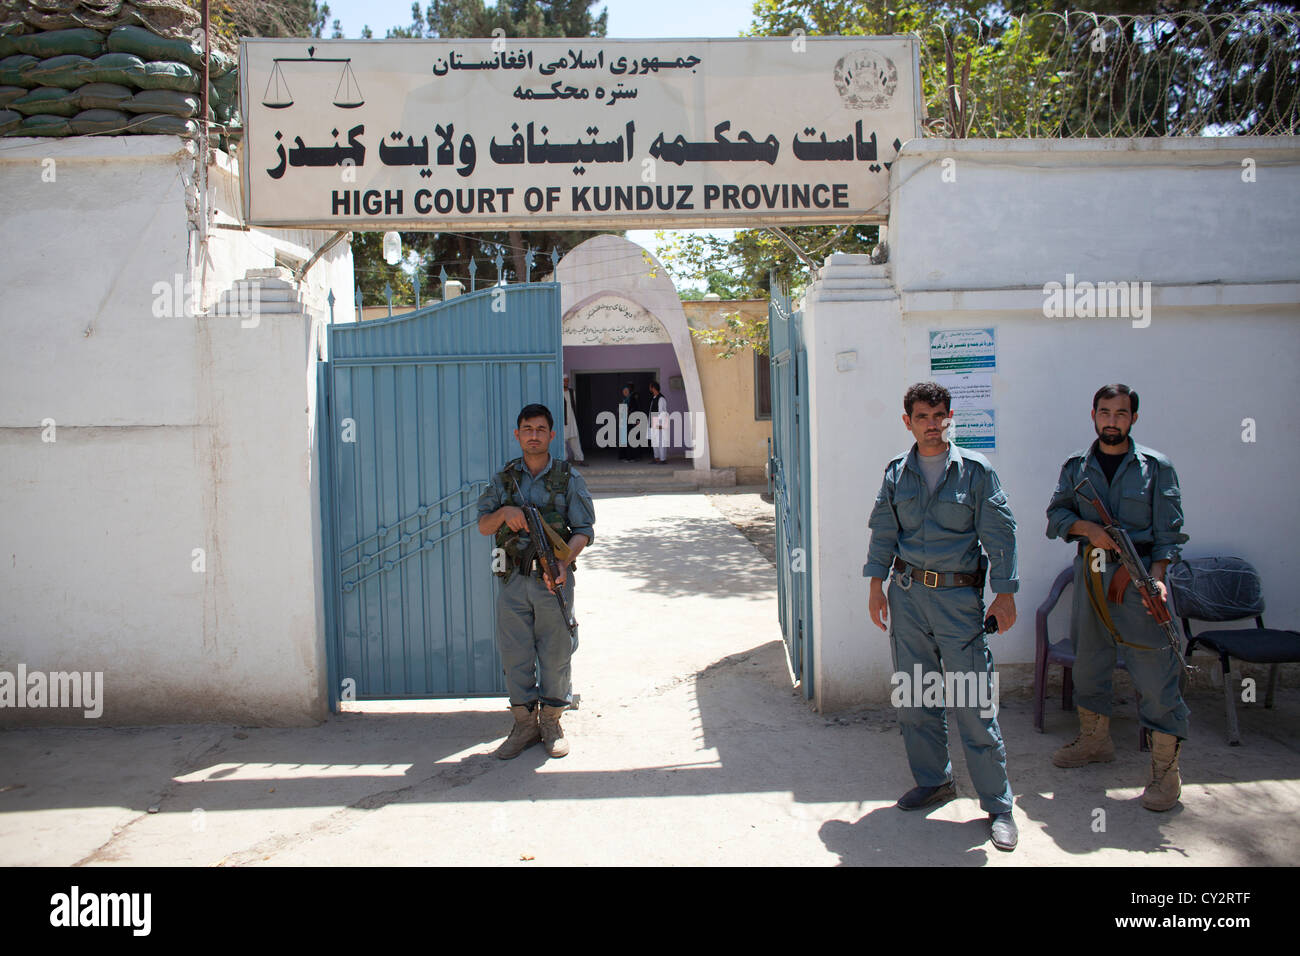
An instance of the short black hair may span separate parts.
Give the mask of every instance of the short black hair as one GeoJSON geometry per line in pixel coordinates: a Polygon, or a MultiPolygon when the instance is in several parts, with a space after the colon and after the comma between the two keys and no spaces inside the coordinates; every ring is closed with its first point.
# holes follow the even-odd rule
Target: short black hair
{"type": "Polygon", "coordinates": [[[930,405],[943,406],[946,411],[951,411],[951,395],[948,389],[934,382],[922,382],[913,385],[907,389],[903,400],[905,413],[910,416],[915,402],[920,401],[930,405]]]}
{"type": "Polygon", "coordinates": [[[525,406],[519,413],[517,420],[517,428],[521,425],[524,420],[542,416],[544,416],[547,421],[549,429],[553,430],[554,422],[553,416],[547,407],[541,404],[533,403],[525,406]]]}
{"type": "Polygon", "coordinates": [[[1136,415],[1138,411],[1139,399],[1138,393],[1125,384],[1116,383],[1103,386],[1095,393],[1092,407],[1094,411],[1098,408],[1100,400],[1112,398],[1122,395],[1129,396],[1131,414],[1136,415]]]}
{"type": "Polygon", "coordinates": [[[655,391],[660,392],[662,391],[660,384],[657,380],[653,380],[649,383],[649,387],[655,389],[655,391]]]}

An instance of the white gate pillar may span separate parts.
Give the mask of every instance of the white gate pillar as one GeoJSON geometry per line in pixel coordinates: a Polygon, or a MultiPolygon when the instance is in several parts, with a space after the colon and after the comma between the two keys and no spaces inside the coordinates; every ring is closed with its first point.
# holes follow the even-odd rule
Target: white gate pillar
{"type": "Polygon", "coordinates": [[[818,711],[833,711],[888,702],[892,669],[888,636],[871,624],[868,612],[868,582],[861,575],[869,539],[867,521],[888,460],[911,445],[901,421],[904,382],[902,309],[886,265],[872,265],[868,256],[839,254],[828,257],[803,301],[803,326],[807,352],[810,444],[810,538],[812,583],[814,699],[818,711]]]}

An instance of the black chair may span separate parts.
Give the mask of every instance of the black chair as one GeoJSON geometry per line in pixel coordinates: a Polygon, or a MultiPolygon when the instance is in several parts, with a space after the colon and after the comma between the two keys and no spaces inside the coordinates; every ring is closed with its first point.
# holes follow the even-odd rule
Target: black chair
{"type": "MultiPolygon", "coordinates": [[[[1046,681],[1048,665],[1055,663],[1063,666],[1062,692],[1062,710],[1069,710],[1074,708],[1072,670],[1076,657],[1074,650],[1074,634],[1053,644],[1048,633],[1048,617],[1066,589],[1073,582],[1073,565],[1058,574],[1046,599],[1038,608],[1036,614],[1036,644],[1034,706],[1034,727],[1040,733],[1044,733],[1046,681]]],[[[1139,751],[1147,751],[1146,735],[1139,723],[1139,751]]],[[[1121,651],[1117,648],[1116,667],[1127,669],[1121,651]]],[[[1139,705],[1141,697],[1137,695],[1139,705]]]]}
{"type": "Polygon", "coordinates": [[[1231,681],[1231,659],[1270,664],[1264,707],[1272,709],[1279,663],[1300,661],[1300,631],[1266,629],[1262,616],[1265,606],[1259,574],[1251,564],[1237,557],[1217,556],[1182,561],[1168,568],[1166,579],[1177,615],[1181,618],[1187,643],[1186,654],[1189,658],[1195,645],[1203,645],[1219,655],[1222,670],[1229,745],[1240,745],[1241,741],[1236,709],[1236,690],[1231,681]],[[1190,628],[1189,619],[1212,623],[1237,621],[1254,616],[1256,629],[1246,628],[1204,631],[1194,635],[1190,628]]]}

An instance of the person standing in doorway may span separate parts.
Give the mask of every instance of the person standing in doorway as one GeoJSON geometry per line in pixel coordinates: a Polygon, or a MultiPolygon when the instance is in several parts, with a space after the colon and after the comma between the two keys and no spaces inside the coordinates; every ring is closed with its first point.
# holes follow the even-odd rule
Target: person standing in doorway
{"type": "Polygon", "coordinates": [[[635,409],[633,402],[633,386],[632,382],[626,382],[622,389],[618,419],[619,460],[632,460],[633,458],[629,437],[631,426],[629,421],[631,414],[635,409]]]}
{"type": "Polygon", "coordinates": [[[584,463],[585,459],[580,442],[573,390],[570,387],[570,377],[566,374],[563,379],[564,401],[564,434],[566,453],[570,459],[579,464],[584,463]]]}
{"type": "Polygon", "coordinates": [[[509,760],[536,742],[542,742],[549,756],[559,759],[570,751],[559,718],[572,701],[571,658],[578,645],[576,633],[571,634],[554,594],[558,587],[573,614],[575,557],[594,539],[594,504],[583,478],[564,460],[553,460],[548,450],[554,436],[552,414],[543,404],[529,404],[518,413],[515,435],[523,453],[495,475],[477,502],[478,528],[483,535],[495,535],[494,572],[504,578],[497,597],[496,641],[505,672],[514,727],[494,755],[509,760]],[[545,573],[528,532],[523,499],[537,507],[542,519],[569,545],[569,558],[559,558],[559,575],[554,581],[545,573]]]}
{"type": "Polygon", "coordinates": [[[898,799],[898,808],[911,811],[945,803],[957,797],[947,741],[947,710],[926,700],[922,687],[945,686],[944,671],[973,692],[977,700],[947,700],[948,707],[954,710],[969,770],[983,810],[988,813],[992,842],[999,850],[1013,851],[1018,840],[1002,735],[996,717],[996,685],[993,660],[985,639],[984,587],[986,571],[996,596],[988,611],[1002,633],[1016,622],[1014,592],[1018,591],[1015,521],[998,478],[987,459],[950,442],[951,398],[948,389],[932,382],[912,385],[905,393],[903,422],[915,439],[912,450],[891,460],[869,519],[871,538],[863,576],[870,578],[869,613],[877,627],[890,630],[897,691],[910,686],[910,692],[894,698],[915,787],[898,799]],[[887,599],[882,584],[888,575],[891,579],[887,599]]]}
{"type": "Polygon", "coordinates": [[[667,446],[669,439],[667,399],[660,390],[660,385],[658,381],[652,381],[649,386],[651,393],[649,409],[651,441],[655,463],[667,464],[667,446]]]}
{"type": "Polygon", "coordinates": [[[1189,730],[1189,711],[1181,692],[1182,663],[1123,572],[1116,544],[1101,525],[1099,512],[1074,489],[1086,479],[1133,542],[1139,558],[1156,582],[1161,599],[1168,600],[1164,582],[1167,565],[1178,560],[1181,544],[1187,542],[1178,477],[1169,458],[1130,439],[1130,430],[1138,419],[1138,394],[1125,384],[1105,385],[1094,394],[1092,417],[1097,440],[1067,458],[1047,510],[1047,537],[1079,543],[1074,565],[1072,620],[1077,647],[1073,678],[1080,729],[1076,739],[1053,754],[1056,767],[1071,768],[1114,760],[1115,752],[1108,728],[1112,705],[1112,679],[1119,643],[1125,647],[1125,663],[1139,695],[1139,722],[1150,738],[1151,768],[1140,804],[1151,811],[1171,810],[1181,795],[1179,756],[1189,730]]]}

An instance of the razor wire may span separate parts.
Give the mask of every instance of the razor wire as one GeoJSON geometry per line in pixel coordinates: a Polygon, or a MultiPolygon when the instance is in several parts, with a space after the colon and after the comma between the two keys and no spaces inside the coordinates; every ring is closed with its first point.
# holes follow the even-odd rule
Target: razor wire
{"type": "Polygon", "coordinates": [[[1225,14],[1186,12],[1151,15],[1112,15],[1044,12],[988,21],[958,17],[918,29],[925,108],[924,135],[933,137],[1032,138],[1201,136],[1212,135],[1294,135],[1300,132],[1300,13],[1287,9],[1225,14]]]}

